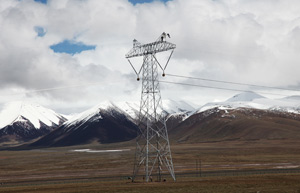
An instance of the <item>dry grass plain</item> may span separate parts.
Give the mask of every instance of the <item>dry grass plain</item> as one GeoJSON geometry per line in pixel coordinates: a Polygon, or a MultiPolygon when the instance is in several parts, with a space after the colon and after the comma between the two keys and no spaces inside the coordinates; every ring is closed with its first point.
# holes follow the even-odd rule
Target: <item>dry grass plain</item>
{"type": "Polygon", "coordinates": [[[172,152],[175,171],[178,175],[176,183],[168,179],[167,182],[161,182],[143,183],[141,179],[137,183],[132,183],[125,177],[131,175],[135,147],[133,142],[103,145],[99,144],[95,144],[75,147],[51,148],[28,150],[0,150],[0,192],[113,192],[188,192],[276,192],[300,192],[300,173],[288,174],[276,174],[233,176],[199,177],[195,174],[184,176],[178,174],[196,171],[196,160],[201,160],[201,171],[242,170],[263,169],[300,168],[300,142],[287,140],[259,140],[257,141],[233,141],[206,143],[184,144],[176,144],[172,143],[172,152]],[[108,150],[126,150],[119,152],[79,152],[73,151],[79,149],[108,150]]]}

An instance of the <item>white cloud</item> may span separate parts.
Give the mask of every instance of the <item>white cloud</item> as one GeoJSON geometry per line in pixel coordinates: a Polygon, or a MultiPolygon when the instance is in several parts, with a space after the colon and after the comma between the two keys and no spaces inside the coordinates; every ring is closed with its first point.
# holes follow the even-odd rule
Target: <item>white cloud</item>
{"type": "MultiPolygon", "coordinates": [[[[295,87],[300,85],[300,79],[297,73],[300,69],[298,64],[300,47],[300,2],[295,0],[255,0],[251,1],[235,0],[228,1],[222,0],[175,0],[164,3],[157,1],[150,3],[133,5],[126,0],[48,0],[48,4],[37,3],[32,0],[1,0],[0,5],[0,24],[1,28],[0,39],[0,69],[2,102],[17,98],[31,100],[65,112],[94,105],[104,100],[122,100],[139,99],[140,82],[136,82],[132,69],[126,60],[124,55],[132,48],[132,40],[136,38],[143,43],[154,41],[164,31],[171,33],[171,39],[177,46],[166,73],[201,77],[214,79],[284,87],[295,87]],[[96,49],[82,52],[73,56],[66,54],[55,53],[48,47],[66,39],[74,40],[91,45],[96,45],[96,49]],[[11,93],[25,92],[44,88],[65,87],[72,85],[88,85],[82,87],[19,95],[10,98],[11,93]],[[40,38],[36,30],[37,26],[42,27],[46,33],[40,38]],[[99,83],[99,85],[90,86],[91,83],[99,83]]],[[[190,100],[199,104],[209,101],[226,99],[235,93],[226,91],[174,85],[162,84],[162,97],[167,98],[175,97],[190,100]]],[[[183,79],[166,77],[165,80],[184,82],[190,82],[183,79]]],[[[190,83],[198,84],[213,85],[208,82],[194,81],[190,83]]]]}

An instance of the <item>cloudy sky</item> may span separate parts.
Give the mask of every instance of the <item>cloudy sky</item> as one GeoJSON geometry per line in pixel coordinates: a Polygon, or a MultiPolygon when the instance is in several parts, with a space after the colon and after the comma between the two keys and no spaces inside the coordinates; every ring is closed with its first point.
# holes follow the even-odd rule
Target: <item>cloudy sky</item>
{"type": "MultiPolygon", "coordinates": [[[[294,89],[300,89],[300,54],[300,1],[296,0],[171,0],[167,1],[135,0],[0,0],[0,104],[18,100],[35,102],[65,114],[79,112],[106,100],[115,101],[131,101],[140,99],[141,83],[136,81],[136,76],[124,56],[132,47],[132,40],[136,39],[143,43],[148,43],[156,40],[162,32],[170,33],[171,38],[167,40],[177,45],[176,49],[166,71],[167,74],[186,76],[225,81],[294,89]]],[[[212,101],[222,101],[239,92],[233,91],[174,84],[161,83],[162,98],[188,101],[199,105],[212,101]]],[[[270,97],[277,98],[300,93],[275,89],[223,83],[166,76],[165,81],[239,90],[252,90],[270,97]],[[282,95],[269,95],[265,93],[273,93],[282,95]]],[[[161,55],[160,60],[164,63],[167,55],[161,55]]]]}

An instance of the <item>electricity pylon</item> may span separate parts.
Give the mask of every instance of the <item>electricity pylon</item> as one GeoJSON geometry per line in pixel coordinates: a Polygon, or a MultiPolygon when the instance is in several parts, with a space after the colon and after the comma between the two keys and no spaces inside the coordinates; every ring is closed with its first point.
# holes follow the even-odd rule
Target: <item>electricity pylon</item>
{"type": "Polygon", "coordinates": [[[139,129],[136,144],[135,158],[132,181],[134,181],[137,176],[140,169],[143,168],[145,172],[144,178],[146,182],[152,181],[152,176],[157,176],[157,180],[161,182],[161,177],[166,169],[174,180],[176,180],[174,170],[171,153],[170,146],[166,124],[166,114],[162,107],[162,103],[158,78],[158,67],[162,70],[163,74],[161,75],[165,76],[164,72],[175,49],[176,45],[166,41],[166,38],[171,36],[164,32],[155,42],[144,44],[139,43],[137,40],[133,40],[133,48],[125,55],[137,76],[137,80],[140,80],[140,73],[142,80],[142,88],[140,105],[139,120],[138,125],[139,129]],[[168,51],[171,50],[170,55],[164,67],[159,63],[155,55],[156,53],[168,51]],[[140,68],[136,70],[128,58],[139,57],[143,55],[143,62],[140,68]]]}

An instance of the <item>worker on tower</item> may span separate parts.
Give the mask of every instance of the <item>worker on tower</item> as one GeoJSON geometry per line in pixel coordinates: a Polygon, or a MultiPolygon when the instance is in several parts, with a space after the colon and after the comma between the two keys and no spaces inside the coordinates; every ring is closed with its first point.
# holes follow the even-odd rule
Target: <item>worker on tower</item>
{"type": "Polygon", "coordinates": [[[161,41],[164,41],[166,38],[166,33],[164,31],[161,36],[161,41]]]}

